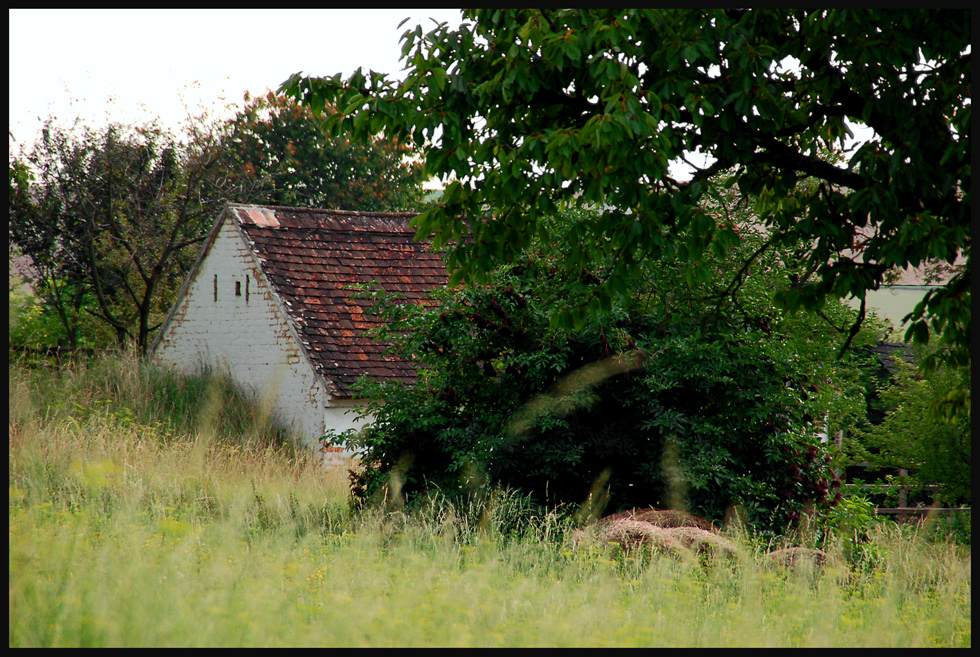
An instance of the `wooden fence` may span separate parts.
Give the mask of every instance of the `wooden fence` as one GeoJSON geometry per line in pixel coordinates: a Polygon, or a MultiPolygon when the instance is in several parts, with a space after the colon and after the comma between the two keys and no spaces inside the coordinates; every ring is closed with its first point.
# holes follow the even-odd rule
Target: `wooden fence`
{"type": "MultiPolygon", "coordinates": [[[[905,489],[899,489],[898,494],[899,507],[885,507],[875,506],[875,511],[880,515],[896,516],[896,520],[902,521],[915,520],[920,521],[931,515],[956,514],[968,513],[972,512],[972,507],[949,507],[927,506],[921,504],[914,506],[908,506],[904,503],[907,498],[905,489]]],[[[879,490],[888,486],[882,484],[863,484],[859,486],[855,484],[844,484],[844,487],[852,489],[857,488],[879,490]]],[[[924,490],[938,491],[939,485],[924,486],[924,490]]]]}

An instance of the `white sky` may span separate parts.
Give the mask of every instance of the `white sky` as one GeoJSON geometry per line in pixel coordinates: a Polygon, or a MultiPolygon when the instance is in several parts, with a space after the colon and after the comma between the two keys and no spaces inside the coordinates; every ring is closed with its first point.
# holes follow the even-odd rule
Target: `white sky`
{"type": "Polygon", "coordinates": [[[359,66],[400,77],[400,34],[420,23],[426,31],[434,25],[428,17],[456,25],[461,21],[458,9],[182,10],[13,10],[9,10],[9,141],[11,149],[34,142],[44,118],[52,116],[67,124],[79,116],[88,125],[99,126],[109,117],[127,122],[159,116],[166,127],[176,128],[186,116],[185,104],[195,114],[203,110],[218,112],[229,102],[241,107],[246,89],[254,96],[276,88],[295,71],[313,75],[350,74],[359,66]],[[399,29],[398,24],[409,16],[413,19],[399,29]]]}
{"type": "MultiPolygon", "coordinates": [[[[459,9],[173,10],[10,9],[9,16],[9,143],[11,154],[35,141],[47,116],[67,125],[77,118],[95,128],[109,121],[137,122],[159,117],[166,128],[177,129],[189,112],[196,115],[206,111],[227,117],[242,104],[246,90],[255,96],[275,89],[294,72],[316,75],[351,74],[358,66],[401,77],[400,34],[420,23],[426,31],[434,25],[429,17],[455,25],[461,22],[459,9]],[[411,18],[403,27],[397,27],[404,18],[411,18]]],[[[682,165],[673,174],[685,178],[682,165]]],[[[703,157],[693,159],[700,165],[703,157]]]]}

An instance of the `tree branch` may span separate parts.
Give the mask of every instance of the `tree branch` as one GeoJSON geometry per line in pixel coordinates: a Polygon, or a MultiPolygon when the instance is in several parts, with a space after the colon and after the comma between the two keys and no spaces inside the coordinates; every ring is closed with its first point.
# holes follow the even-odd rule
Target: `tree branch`
{"type": "Polygon", "coordinates": [[[853,339],[860,330],[861,327],[866,316],[866,298],[862,296],[858,316],[854,324],[851,326],[848,337],[838,353],[837,360],[841,360],[848,349],[853,339]]]}

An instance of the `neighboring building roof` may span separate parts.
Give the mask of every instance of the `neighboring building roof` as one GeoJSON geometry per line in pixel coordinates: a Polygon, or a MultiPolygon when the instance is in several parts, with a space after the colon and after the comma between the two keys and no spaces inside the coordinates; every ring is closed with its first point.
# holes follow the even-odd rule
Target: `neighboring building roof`
{"type": "Polygon", "coordinates": [[[894,359],[896,357],[909,364],[916,365],[916,360],[913,348],[909,345],[904,343],[895,343],[882,341],[868,347],[871,353],[875,355],[880,364],[877,372],[878,378],[887,379],[895,375],[898,366],[894,359]]]}
{"type": "MultiPolygon", "coordinates": [[[[942,286],[949,282],[955,273],[956,268],[964,266],[967,260],[960,251],[953,264],[933,260],[915,267],[911,266],[895,270],[895,279],[889,283],[889,287],[913,287],[942,286]]],[[[855,237],[855,249],[851,251],[844,251],[843,255],[854,258],[858,261],[862,261],[862,253],[866,241],[871,239],[876,232],[876,228],[871,225],[857,229],[855,237]]]]}
{"type": "Polygon", "coordinates": [[[344,288],[352,284],[378,282],[385,291],[403,294],[406,301],[417,303],[426,299],[433,289],[445,284],[447,276],[442,256],[415,239],[415,230],[408,224],[415,214],[325,210],[264,206],[229,205],[226,209],[239,225],[259,260],[263,272],[292,320],[314,366],[327,381],[333,383],[338,396],[350,396],[350,388],[364,373],[388,380],[412,381],[416,375],[413,364],[382,353],[385,348],[364,333],[381,322],[365,313],[371,303],[361,300],[351,300],[352,291],[344,288]]]}

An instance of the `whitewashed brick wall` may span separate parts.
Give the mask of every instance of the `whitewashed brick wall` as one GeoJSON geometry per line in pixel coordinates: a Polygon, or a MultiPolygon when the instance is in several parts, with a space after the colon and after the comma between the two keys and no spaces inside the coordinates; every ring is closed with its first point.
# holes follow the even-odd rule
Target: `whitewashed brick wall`
{"type": "MultiPolygon", "coordinates": [[[[239,385],[262,399],[264,395],[274,395],[273,411],[279,419],[286,422],[311,448],[328,429],[340,431],[356,426],[355,414],[347,412],[359,404],[347,399],[332,399],[300,350],[300,344],[259,269],[255,258],[232,220],[227,217],[156,347],[153,358],[186,373],[197,374],[206,366],[215,369],[226,369],[239,385]]],[[[333,452],[329,456],[341,459],[349,454],[333,452]]]]}

